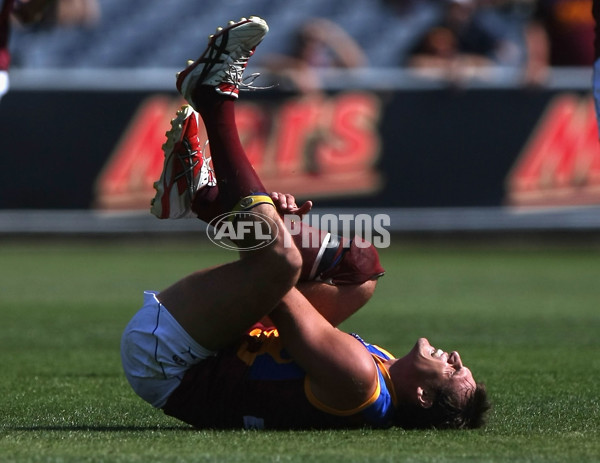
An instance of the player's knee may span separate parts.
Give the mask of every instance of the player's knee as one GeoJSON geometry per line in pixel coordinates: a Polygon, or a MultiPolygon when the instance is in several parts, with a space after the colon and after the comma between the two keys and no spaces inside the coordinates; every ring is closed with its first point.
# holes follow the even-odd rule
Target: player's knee
{"type": "Polygon", "coordinates": [[[372,297],[375,291],[377,285],[378,279],[372,279],[358,285],[357,292],[358,296],[357,299],[361,302],[361,307],[367,303],[372,297]]]}

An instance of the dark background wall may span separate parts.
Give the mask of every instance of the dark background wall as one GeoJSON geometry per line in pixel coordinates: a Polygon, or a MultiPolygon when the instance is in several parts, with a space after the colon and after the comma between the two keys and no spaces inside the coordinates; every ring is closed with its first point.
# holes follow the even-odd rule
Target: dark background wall
{"type": "MultiPolygon", "coordinates": [[[[435,90],[400,90],[392,92],[370,92],[380,103],[380,114],[376,129],[380,138],[380,154],[375,168],[383,180],[378,191],[360,195],[347,191],[342,195],[324,195],[319,203],[324,206],[409,207],[499,206],[504,202],[506,177],[556,92],[551,90],[503,89],[435,90]]],[[[117,91],[14,91],[5,96],[0,105],[0,209],[87,209],[94,203],[94,185],[99,173],[122,138],[143,101],[153,92],[117,91]]],[[[273,92],[256,92],[244,97],[244,101],[259,106],[277,107],[285,104],[292,96],[273,92]]],[[[177,94],[166,94],[176,100],[177,94]]]]}

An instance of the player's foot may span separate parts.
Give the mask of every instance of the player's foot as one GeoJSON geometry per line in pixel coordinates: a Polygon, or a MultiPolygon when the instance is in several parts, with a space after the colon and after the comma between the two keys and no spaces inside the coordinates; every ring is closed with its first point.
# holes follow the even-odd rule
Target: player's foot
{"type": "Polygon", "coordinates": [[[175,118],[171,122],[171,129],[166,132],[167,140],[163,146],[164,158],[163,170],[160,179],[153,184],[157,192],[151,203],[151,213],[160,219],[196,217],[191,208],[192,201],[197,191],[207,185],[212,186],[216,184],[214,172],[209,165],[210,159],[204,157],[199,143],[197,115],[189,105],[184,105],[177,113],[175,118]]]}
{"type": "Polygon", "coordinates": [[[230,21],[228,25],[224,28],[219,27],[214,35],[210,35],[208,46],[204,53],[195,61],[178,74],[176,84],[177,88],[184,98],[193,106],[192,95],[195,88],[199,85],[213,86],[219,94],[237,98],[245,69],[249,59],[253,54],[256,47],[263,39],[269,29],[267,23],[259,17],[252,16],[248,19],[242,18],[237,22],[230,21]]]}

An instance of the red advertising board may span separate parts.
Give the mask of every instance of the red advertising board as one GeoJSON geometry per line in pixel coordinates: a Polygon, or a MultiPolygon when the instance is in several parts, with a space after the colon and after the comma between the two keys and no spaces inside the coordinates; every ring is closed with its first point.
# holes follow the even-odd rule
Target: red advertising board
{"type": "MultiPolygon", "coordinates": [[[[600,150],[590,94],[582,91],[511,89],[359,91],[331,92],[316,100],[271,91],[250,93],[238,102],[236,117],[247,153],[269,189],[287,191],[327,206],[423,208],[466,207],[590,205],[600,203],[600,150]]],[[[3,167],[0,171],[0,209],[60,209],[147,210],[154,194],[152,184],[159,177],[163,159],[162,147],[169,121],[183,101],[175,94],[144,91],[14,91],[4,97],[0,106],[0,147],[3,167]]]]}
{"type": "MultiPolygon", "coordinates": [[[[290,98],[275,106],[240,102],[236,108],[236,119],[241,139],[248,156],[269,191],[286,191],[301,196],[314,197],[371,194],[380,188],[380,178],[376,166],[380,151],[378,124],[380,116],[380,104],[377,95],[359,92],[350,92],[322,98],[290,98]]],[[[97,179],[95,205],[104,209],[137,209],[147,207],[148,199],[154,196],[152,184],[160,176],[163,160],[161,146],[164,141],[164,132],[176,110],[183,103],[180,99],[153,95],[142,101],[97,179]]],[[[199,139],[207,140],[206,132],[202,132],[199,139]]]]}

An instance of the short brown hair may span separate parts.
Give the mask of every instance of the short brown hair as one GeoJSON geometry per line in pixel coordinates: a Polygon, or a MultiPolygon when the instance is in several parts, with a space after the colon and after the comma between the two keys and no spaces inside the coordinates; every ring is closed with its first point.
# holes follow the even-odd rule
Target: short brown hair
{"type": "Polygon", "coordinates": [[[435,399],[431,407],[424,408],[417,404],[401,404],[397,409],[395,420],[395,425],[408,429],[473,429],[482,427],[486,421],[487,412],[491,407],[487,394],[485,384],[477,383],[475,389],[466,400],[461,400],[461,397],[447,389],[440,389],[435,392],[435,399]]]}

